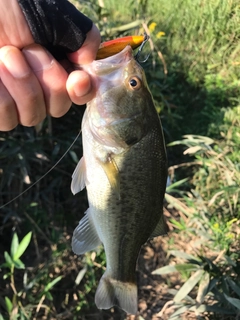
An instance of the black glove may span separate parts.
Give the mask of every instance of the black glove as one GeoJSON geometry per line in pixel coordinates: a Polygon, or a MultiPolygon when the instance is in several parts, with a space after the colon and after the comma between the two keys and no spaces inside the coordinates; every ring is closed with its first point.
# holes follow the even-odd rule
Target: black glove
{"type": "Polygon", "coordinates": [[[26,19],[35,42],[47,48],[53,55],[56,59],[60,60],[66,57],[66,53],[77,51],[82,45],[86,37],[86,33],[92,29],[92,21],[81,13],[67,0],[17,0],[20,6],[26,19]]]}

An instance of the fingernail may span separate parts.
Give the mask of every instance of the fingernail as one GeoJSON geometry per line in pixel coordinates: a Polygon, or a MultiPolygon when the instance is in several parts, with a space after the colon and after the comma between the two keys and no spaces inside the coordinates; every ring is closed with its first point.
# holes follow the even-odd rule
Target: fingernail
{"type": "Polygon", "coordinates": [[[38,45],[34,45],[30,47],[32,48],[25,48],[23,51],[23,53],[26,59],[31,67],[33,71],[40,71],[51,68],[53,64],[53,58],[49,52],[42,47],[38,45]]]}
{"type": "Polygon", "coordinates": [[[6,48],[6,50],[2,50],[0,56],[0,58],[8,71],[11,73],[14,78],[23,78],[30,74],[30,69],[24,58],[23,58],[21,53],[18,49],[14,48],[6,48]]]}

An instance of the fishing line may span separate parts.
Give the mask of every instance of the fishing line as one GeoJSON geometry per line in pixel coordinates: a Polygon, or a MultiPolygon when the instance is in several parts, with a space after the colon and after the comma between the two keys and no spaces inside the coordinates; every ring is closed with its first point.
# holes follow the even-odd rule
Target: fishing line
{"type": "Polygon", "coordinates": [[[79,137],[82,131],[81,129],[72,143],[65,152],[55,164],[42,176],[30,186],[25,190],[17,196],[12,199],[6,203],[4,205],[0,206],[0,210],[1,209],[8,205],[20,197],[28,191],[38,183],[50,173],[60,162],[66,155],[73,146],[79,137]]]}

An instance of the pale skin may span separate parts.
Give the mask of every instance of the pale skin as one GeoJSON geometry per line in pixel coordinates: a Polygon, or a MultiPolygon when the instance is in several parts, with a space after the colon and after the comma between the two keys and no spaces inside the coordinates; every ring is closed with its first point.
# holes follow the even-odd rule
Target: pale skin
{"type": "Polygon", "coordinates": [[[72,102],[81,105],[86,103],[94,97],[94,90],[90,77],[86,72],[79,70],[74,71],[69,74],[66,70],[69,70],[70,62],[78,64],[84,64],[89,63],[94,60],[100,43],[100,32],[94,24],[91,30],[90,30],[82,47],[77,51],[68,55],[69,62],[59,63],[46,49],[39,45],[35,44],[27,23],[23,14],[16,0],[0,0],[1,9],[0,12],[0,131],[8,131],[13,129],[19,124],[26,126],[34,126],[41,122],[48,114],[54,117],[60,117],[68,111],[72,102]]]}

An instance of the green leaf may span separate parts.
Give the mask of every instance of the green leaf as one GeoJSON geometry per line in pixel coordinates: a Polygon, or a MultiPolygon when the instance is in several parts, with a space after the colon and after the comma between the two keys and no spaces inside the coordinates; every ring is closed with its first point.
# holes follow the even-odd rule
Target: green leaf
{"type": "Polygon", "coordinates": [[[228,263],[232,266],[236,267],[236,261],[233,261],[230,257],[226,256],[225,257],[228,263]]]}
{"type": "Polygon", "coordinates": [[[216,287],[214,287],[211,292],[216,300],[217,301],[225,302],[226,304],[226,300],[223,293],[219,291],[220,290],[216,287]]]}
{"type": "Polygon", "coordinates": [[[208,291],[210,292],[214,289],[216,284],[218,283],[219,279],[217,278],[213,278],[210,282],[208,291]]]}
{"type": "Polygon", "coordinates": [[[183,264],[171,265],[165,266],[156,270],[152,272],[152,274],[156,274],[161,275],[170,273],[175,272],[187,272],[194,271],[200,267],[196,264],[186,263],[187,264],[183,264]]]}
{"type": "Polygon", "coordinates": [[[166,192],[170,193],[173,189],[180,186],[185,183],[185,182],[189,180],[189,178],[184,178],[184,179],[177,181],[173,183],[166,188],[166,192]]]}
{"type": "Polygon", "coordinates": [[[177,257],[187,260],[191,260],[196,261],[197,264],[202,261],[197,257],[194,256],[181,251],[175,250],[171,250],[169,253],[177,257]]]}
{"type": "Polygon", "coordinates": [[[228,282],[227,282],[225,277],[222,278],[222,283],[221,287],[223,291],[223,293],[227,295],[228,297],[230,294],[229,290],[229,286],[228,282]]]}
{"type": "Polygon", "coordinates": [[[58,277],[46,285],[44,291],[46,293],[58,282],[62,279],[62,276],[60,276],[58,277]]]}
{"type": "Polygon", "coordinates": [[[8,268],[9,264],[8,266],[8,263],[4,262],[6,263],[4,263],[0,265],[0,269],[4,268],[8,268]]]}
{"type": "Polygon", "coordinates": [[[240,287],[232,280],[228,278],[227,279],[227,280],[229,284],[232,289],[233,291],[234,289],[234,292],[238,294],[239,298],[240,296],[240,287]]]}
{"type": "Polygon", "coordinates": [[[4,320],[3,316],[0,314],[0,320],[4,320]]]}
{"type": "MultiPolygon", "coordinates": [[[[195,300],[193,299],[188,295],[186,295],[184,299],[184,300],[188,301],[186,302],[192,305],[195,304],[195,300]]],[[[168,293],[169,293],[174,296],[178,293],[178,290],[174,289],[168,289],[168,293]]],[[[183,305],[182,303],[179,304],[183,305]]],[[[183,302],[185,303],[185,301],[183,302]]]]}
{"type": "Polygon", "coordinates": [[[184,221],[181,219],[180,218],[180,222],[176,220],[172,219],[170,219],[170,222],[180,230],[184,230],[186,229],[186,225],[184,221]]]}
{"type": "Polygon", "coordinates": [[[8,273],[3,275],[3,279],[5,280],[12,275],[10,274],[12,273],[8,273]]]}
{"type": "Polygon", "coordinates": [[[51,301],[53,300],[53,298],[50,292],[48,290],[45,294],[46,298],[51,301]]]}
{"type": "Polygon", "coordinates": [[[32,232],[29,232],[22,240],[19,245],[17,251],[14,256],[13,258],[15,261],[19,259],[25,251],[29,244],[31,239],[32,232]]]}
{"type": "Polygon", "coordinates": [[[157,269],[152,272],[152,274],[162,275],[174,272],[177,272],[175,265],[167,265],[169,266],[165,266],[161,268],[157,269]]]}
{"type": "Polygon", "coordinates": [[[18,269],[24,269],[25,267],[24,263],[19,259],[17,260],[16,260],[13,262],[15,267],[18,269]]]}
{"type": "Polygon", "coordinates": [[[208,291],[210,280],[210,276],[208,272],[205,272],[200,282],[198,292],[196,299],[196,300],[200,305],[203,302],[206,295],[208,291]]]}
{"type": "Polygon", "coordinates": [[[7,264],[8,264],[8,268],[9,267],[13,265],[13,261],[11,257],[8,253],[9,252],[5,251],[4,254],[5,259],[7,264]]]}
{"type": "Polygon", "coordinates": [[[170,289],[166,290],[169,291],[167,292],[174,296],[177,294],[178,290],[174,289],[170,289]]]}
{"type": "Polygon", "coordinates": [[[11,301],[8,297],[5,297],[5,301],[7,312],[10,314],[13,308],[13,305],[11,301]]]}
{"type": "Polygon", "coordinates": [[[234,310],[232,310],[221,307],[222,306],[218,303],[215,304],[210,306],[208,305],[203,305],[205,304],[200,305],[197,309],[198,312],[202,313],[206,312],[219,313],[226,315],[227,314],[234,314],[237,312],[234,310]]]}
{"type": "Polygon", "coordinates": [[[228,296],[225,294],[224,295],[224,296],[228,302],[234,306],[239,310],[240,310],[240,300],[235,298],[232,298],[228,296]]]}
{"type": "Polygon", "coordinates": [[[11,244],[11,257],[13,258],[17,251],[19,243],[18,237],[16,233],[14,233],[13,236],[11,244]]]}
{"type": "Polygon", "coordinates": [[[199,281],[203,275],[204,271],[205,270],[201,270],[203,269],[196,271],[184,284],[180,289],[174,298],[174,302],[179,302],[183,299],[184,299],[186,295],[190,292],[199,281]]]}
{"type": "Polygon", "coordinates": [[[175,266],[177,270],[177,271],[182,272],[186,272],[197,271],[195,270],[199,269],[199,265],[190,263],[185,263],[187,264],[178,264],[175,266]]]}

